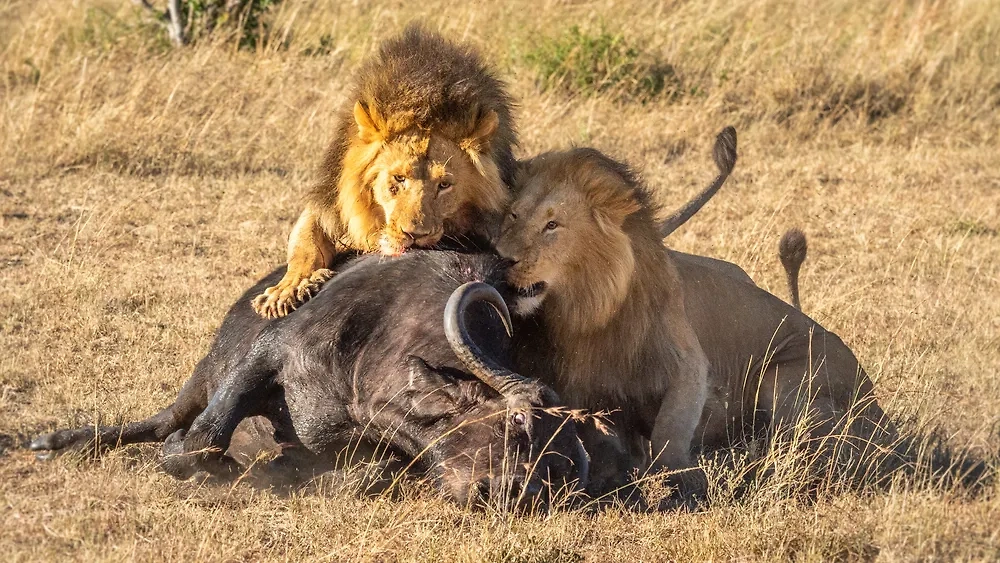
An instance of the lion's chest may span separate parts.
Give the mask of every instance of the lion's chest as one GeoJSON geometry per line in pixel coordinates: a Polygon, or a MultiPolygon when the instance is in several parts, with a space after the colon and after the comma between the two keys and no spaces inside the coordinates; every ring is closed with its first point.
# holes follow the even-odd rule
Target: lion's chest
{"type": "Polygon", "coordinates": [[[581,338],[577,346],[560,355],[557,364],[558,386],[557,393],[574,408],[601,409],[613,409],[634,408],[646,404],[658,405],[667,389],[672,362],[670,354],[658,353],[657,347],[645,341],[626,346],[612,341],[598,342],[591,339],[581,338]]]}

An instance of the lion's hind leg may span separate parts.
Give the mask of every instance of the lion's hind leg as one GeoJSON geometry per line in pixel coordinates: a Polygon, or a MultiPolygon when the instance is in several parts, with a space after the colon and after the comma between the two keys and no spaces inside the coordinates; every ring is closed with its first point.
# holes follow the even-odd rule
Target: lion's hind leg
{"type": "Polygon", "coordinates": [[[876,401],[867,375],[857,367],[857,362],[839,362],[835,354],[823,357],[787,360],[769,366],[758,396],[758,407],[772,414],[772,435],[804,447],[810,472],[816,476],[835,477],[839,482],[845,479],[871,481],[880,478],[872,470],[882,464],[886,455],[892,455],[896,433],[894,427],[876,401]]]}

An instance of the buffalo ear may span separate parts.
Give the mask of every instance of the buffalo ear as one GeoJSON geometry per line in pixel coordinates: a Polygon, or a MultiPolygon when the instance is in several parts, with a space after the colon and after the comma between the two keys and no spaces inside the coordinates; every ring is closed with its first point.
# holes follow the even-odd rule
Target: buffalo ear
{"type": "Polygon", "coordinates": [[[381,142],[385,140],[385,136],[383,132],[385,125],[378,112],[374,107],[368,107],[359,100],[355,103],[353,111],[355,121],[358,128],[358,136],[364,143],[370,143],[381,142]]]}
{"type": "Polygon", "coordinates": [[[441,369],[435,368],[418,356],[407,356],[408,382],[407,395],[414,404],[415,413],[424,413],[431,417],[455,414],[456,410],[464,410],[484,401],[487,397],[480,392],[480,386],[475,382],[457,379],[441,369]]]}

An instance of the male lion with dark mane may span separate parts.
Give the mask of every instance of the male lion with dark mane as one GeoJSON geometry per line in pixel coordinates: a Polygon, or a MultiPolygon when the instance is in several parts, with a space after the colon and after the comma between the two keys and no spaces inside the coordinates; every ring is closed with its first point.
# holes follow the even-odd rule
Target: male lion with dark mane
{"type": "Polygon", "coordinates": [[[445,236],[489,235],[507,201],[515,164],[512,148],[517,142],[511,114],[511,102],[502,81],[496,78],[475,52],[413,25],[398,37],[382,43],[377,55],[362,65],[355,78],[355,86],[339,114],[339,127],[324,159],[322,179],[309,193],[305,207],[289,237],[287,274],[253,301],[254,310],[268,319],[285,315],[312,296],[333,273],[330,269],[336,255],[350,250],[398,255],[410,247],[431,247],[445,236]]]}
{"type": "MultiPolygon", "coordinates": [[[[811,437],[827,437],[842,434],[858,438],[859,448],[873,437],[888,439],[894,432],[874,398],[873,386],[852,352],[839,338],[796,309],[754,285],[738,267],[727,262],[671,251],[664,246],[649,193],[630,169],[595,150],[583,148],[541,155],[525,163],[515,182],[515,199],[495,247],[511,264],[507,280],[531,301],[521,300],[519,315],[540,309],[542,335],[552,341],[556,354],[550,365],[531,357],[536,366],[523,372],[549,381],[569,407],[611,411],[614,428],[629,450],[630,463],[655,470],[692,468],[692,450],[698,447],[729,447],[747,423],[763,416],[779,429],[809,418],[811,437]]],[[[593,460],[591,479],[602,481],[600,464],[623,464],[605,449],[609,441],[593,434],[583,436],[593,460]]],[[[704,474],[697,470],[673,474],[683,497],[704,492],[704,474]]]]}
{"type": "MultiPolygon", "coordinates": [[[[705,476],[692,459],[691,447],[707,393],[708,360],[687,316],[678,272],[663,247],[646,192],[618,189],[619,184],[638,185],[638,180],[628,168],[591,149],[576,149],[562,153],[546,153],[522,163],[515,185],[517,194],[497,242],[497,251],[511,262],[507,281],[520,290],[516,313],[526,316],[539,307],[555,354],[550,364],[561,396],[571,407],[611,412],[614,425],[636,455],[643,447],[629,437],[641,436],[652,442],[654,469],[683,470],[673,476],[685,496],[701,496],[707,487],[705,476]]],[[[606,460],[617,457],[592,441],[587,445],[594,460],[606,460]]],[[[592,483],[603,483],[606,477],[592,475],[592,483]]],[[[546,360],[532,357],[525,365],[546,360]]],[[[528,356],[537,356],[528,345],[528,356]]],[[[546,378],[545,372],[531,375],[546,378]]]]}

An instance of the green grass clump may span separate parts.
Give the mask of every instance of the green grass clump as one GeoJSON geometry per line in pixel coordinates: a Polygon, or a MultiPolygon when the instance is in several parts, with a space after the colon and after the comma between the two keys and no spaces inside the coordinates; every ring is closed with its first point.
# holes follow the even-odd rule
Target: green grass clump
{"type": "Polygon", "coordinates": [[[609,94],[620,99],[645,101],[661,95],[676,95],[679,91],[680,83],[673,66],[645,53],[637,45],[620,34],[614,34],[603,30],[597,33],[590,33],[582,30],[576,25],[557,36],[543,39],[524,55],[524,60],[537,74],[540,87],[544,90],[561,89],[571,95],[586,95],[609,94]]]}
{"type": "Polygon", "coordinates": [[[186,0],[181,3],[182,11],[189,16],[188,28],[190,27],[195,40],[221,32],[226,34],[238,43],[241,48],[256,48],[260,42],[267,37],[269,26],[265,19],[266,14],[282,0],[240,0],[236,2],[220,0],[186,0]]]}

